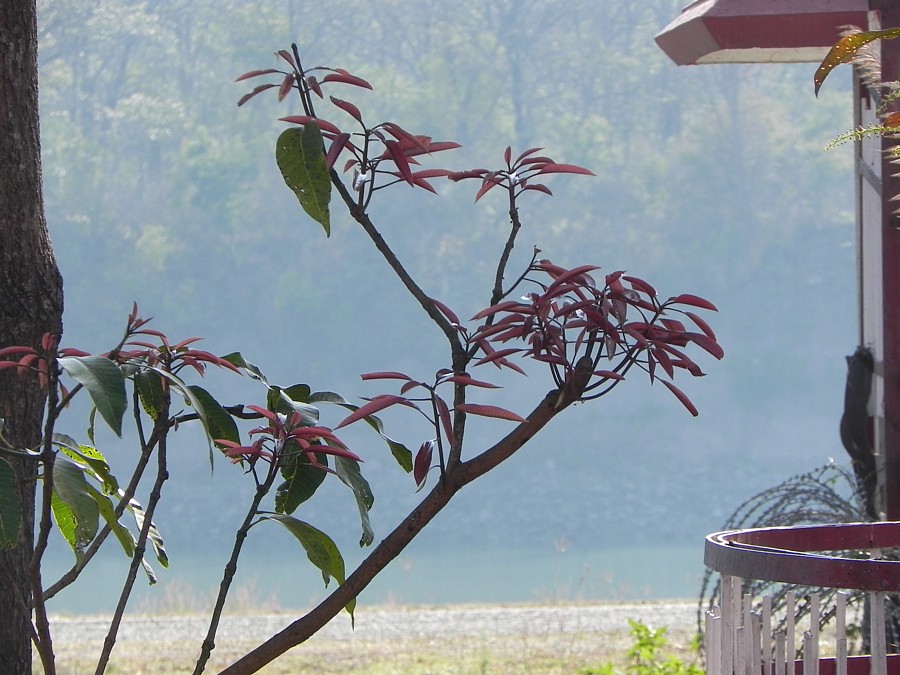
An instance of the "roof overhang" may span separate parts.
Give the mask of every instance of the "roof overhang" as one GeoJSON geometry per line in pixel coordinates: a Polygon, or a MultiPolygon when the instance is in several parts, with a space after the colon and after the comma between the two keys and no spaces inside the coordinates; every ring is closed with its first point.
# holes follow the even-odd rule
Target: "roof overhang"
{"type": "Polygon", "coordinates": [[[843,25],[854,25],[864,29],[868,27],[869,0],[696,0],[682,10],[681,14],[654,38],[659,46],[677,65],[720,63],[799,62],[817,62],[822,60],[830,48],[839,38],[843,25]]]}

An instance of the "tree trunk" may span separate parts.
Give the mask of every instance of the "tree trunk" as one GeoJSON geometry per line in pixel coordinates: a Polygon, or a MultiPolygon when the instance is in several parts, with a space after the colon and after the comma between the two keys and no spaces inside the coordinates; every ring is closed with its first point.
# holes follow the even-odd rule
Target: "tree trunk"
{"type": "MultiPolygon", "coordinates": [[[[36,13],[34,0],[0,1],[0,348],[12,345],[37,346],[44,332],[60,334],[62,329],[62,280],[54,259],[43,213],[38,109],[36,13]]],[[[0,648],[0,673],[31,673],[31,596],[28,573],[33,543],[36,464],[29,462],[14,465],[24,505],[23,527],[18,547],[0,551],[0,648]]],[[[0,372],[0,418],[5,419],[4,436],[15,448],[34,447],[39,441],[45,395],[38,387],[36,377],[19,377],[8,369],[0,372]]]]}

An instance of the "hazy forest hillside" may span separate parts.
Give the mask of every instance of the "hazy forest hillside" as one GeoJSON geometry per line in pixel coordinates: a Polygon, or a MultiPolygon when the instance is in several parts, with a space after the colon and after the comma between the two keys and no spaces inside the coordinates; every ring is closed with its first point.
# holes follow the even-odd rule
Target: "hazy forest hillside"
{"type": "MultiPolygon", "coordinates": [[[[675,68],[651,38],[680,11],[683,0],[475,1],[331,0],[327,3],[182,0],[43,0],[39,4],[43,162],[48,221],[66,282],[66,343],[99,352],[114,344],[133,300],[173,337],[205,336],[205,348],[220,354],[240,350],[279,384],[305,383],[354,397],[380,393],[358,377],[371,370],[401,370],[427,377],[446,364],[441,336],[423,319],[345,215],[335,219],[330,240],[302,213],[277,171],[272,154],[281,116],[297,110],[265,95],[238,109],[235,101],[251,87],[233,80],[246,70],[274,66],[273,51],[298,41],[309,60],[358,73],[376,87],[358,100],[372,115],[464,146],[441,160],[459,169],[498,164],[506,144],[520,150],[539,144],[556,159],[589,167],[598,177],[555,178],[552,199],[536,193],[523,210],[522,262],[535,242],[559,265],[596,263],[651,279],[663,295],[694,291],[716,302],[721,312],[712,319],[727,356],[722,363],[706,363],[707,378],[683,383],[702,413],[693,420],[667,392],[637,379],[601,402],[573,409],[511,463],[465,493],[425,534],[415,549],[440,551],[459,546],[486,556],[500,549],[588,551],[634,545],[696,545],[699,566],[702,538],[749,494],[832,458],[844,461],[837,433],[846,356],[856,348],[851,148],[822,151],[829,139],[852,125],[848,72],[835,72],[817,101],[812,94],[813,64],[675,68]]],[[[472,184],[442,185],[439,196],[394,188],[372,214],[432,294],[466,317],[486,305],[491,271],[482,262],[482,251],[500,248],[505,203],[492,195],[473,205],[472,184]]],[[[223,458],[210,477],[205,444],[183,442],[168,491],[189,489],[159,516],[176,567],[192,542],[214,550],[236,523],[235,491],[252,489],[223,458]]],[[[363,433],[354,440],[374,489],[376,539],[415,498],[413,480],[398,470],[381,443],[363,433]]],[[[345,490],[312,501],[303,516],[334,535],[351,558],[358,538],[355,508],[345,490]]],[[[550,384],[538,375],[509,380],[495,401],[524,413],[550,384]]],[[[404,416],[386,416],[392,434],[412,446],[422,442],[404,416]]],[[[222,402],[263,393],[251,384],[215,378],[209,387],[236,387],[222,402]]],[[[97,441],[112,458],[132,451],[104,437],[97,441]]],[[[480,430],[485,443],[504,429],[499,421],[480,430]]]]}

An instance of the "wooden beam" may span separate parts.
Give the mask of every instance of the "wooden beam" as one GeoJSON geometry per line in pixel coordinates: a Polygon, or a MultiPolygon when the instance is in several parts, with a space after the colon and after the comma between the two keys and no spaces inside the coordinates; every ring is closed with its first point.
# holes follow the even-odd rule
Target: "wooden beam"
{"type": "MultiPolygon", "coordinates": [[[[888,520],[900,520],[900,218],[897,213],[900,203],[900,179],[896,175],[900,167],[892,161],[890,150],[898,145],[898,140],[883,138],[881,143],[882,211],[881,215],[883,312],[884,437],[884,481],[885,513],[888,520]]],[[[900,40],[880,41],[882,72],[882,81],[888,82],[900,80],[900,40]]],[[[877,10],[881,29],[900,27],[900,9],[896,2],[889,2],[877,10]]],[[[900,110],[900,106],[895,102],[889,105],[889,110],[900,110]]],[[[872,7],[882,3],[872,0],[872,7]]]]}

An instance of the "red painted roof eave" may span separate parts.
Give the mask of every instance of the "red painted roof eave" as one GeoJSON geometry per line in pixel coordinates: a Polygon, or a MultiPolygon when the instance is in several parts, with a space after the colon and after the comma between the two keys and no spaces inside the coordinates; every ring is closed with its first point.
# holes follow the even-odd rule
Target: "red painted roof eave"
{"type": "Polygon", "coordinates": [[[678,65],[737,62],[783,62],[818,61],[838,39],[842,25],[854,25],[865,28],[868,21],[868,0],[725,0],[699,0],[687,6],[680,15],[655,37],[657,45],[678,65]]]}

